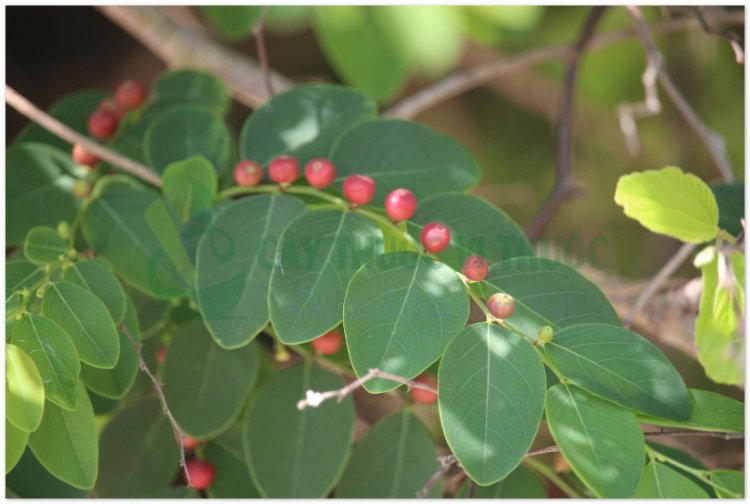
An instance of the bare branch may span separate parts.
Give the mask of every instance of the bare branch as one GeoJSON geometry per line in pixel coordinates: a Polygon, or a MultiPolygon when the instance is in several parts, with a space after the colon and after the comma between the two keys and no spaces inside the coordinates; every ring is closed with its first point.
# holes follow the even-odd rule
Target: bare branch
{"type": "Polygon", "coordinates": [[[120,323],[119,328],[126,336],[134,347],[136,351],[140,369],[149,377],[160,400],[162,405],[162,411],[169,421],[173,429],[178,445],[180,457],[180,466],[182,467],[188,488],[193,486],[191,478],[186,465],[184,438],[185,440],[185,434],[175,419],[167,403],[160,380],[155,376],[146,363],[142,351],[141,344],[133,337],[125,323],[120,323]]]}
{"type": "Polygon", "coordinates": [[[476,484],[473,480],[469,479],[467,489],[467,493],[466,498],[474,498],[475,493],[477,485],[476,484]]]}
{"type": "Polygon", "coordinates": [[[306,398],[297,402],[297,409],[302,410],[308,407],[317,407],[328,399],[336,398],[339,402],[355,390],[374,378],[381,378],[397,382],[406,385],[409,390],[416,388],[432,392],[437,394],[437,390],[430,386],[425,384],[416,382],[390,373],[384,372],[376,368],[372,368],[365,375],[350,383],[341,389],[323,392],[317,392],[309,389],[306,394],[306,398]]]}
{"type": "Polygon", "coordinates": [[[690,7],[700,23],[705,32],[722,37],[728,40],[733,51],[734,51],[736,63],[744,65],[745,58],[744,51],[740,42],[739,38],[736,33],[723,29],[715,29],[710,26],[704,16],[701,6],[690,7]]]}
{"type": "Polygon", "coordinates": [[[269,7],[267,6],[262,9],[258,22],[252,30],[256,43],[259,63],[266,87],[267,93],[270,98],[274,93],[272,84],[268,59],[265,42],[264,26],[269,7]]]}
{"type": "MultiPolygon", "coordinates": [[[[235,51],[223,46],[207,36],[182,25],[160,12],[158,8],[149,6],[130,6],[98,5],[97,9],[139,41],[171,67],[190,67],[211,73],[222,79],[227,85],[236,99],[251,108],[257,108],[270,97],[265,81],[263,72],[256,62],[235,51]]],[[[274,90],[286,90],[292,83],[281,75],[269,71],[274,90]]]]}
{"type": "Polygon", "coordinates": [[[569,60],[564,83],[564,91],[561,103],[558,130],[558,137],[557,176],[555,186],[547,199],[527,229],[527,235],[531,238],[538,238],[542,233],[550,221],[565,201],[581,193],[575,186],[572,174],[573,156],[573,110],[575,83],[582,54],[593,35],[595,28],[606,10],[607,6],[595,6],[590,11],[584,23],[569,60]]]}
{"type": "Polygon", "coordinates": [[[451,455],[447,455],[438,458],[440,466],[430,478],[420,489],[416,494],[416,498],[426,498],[429,493],[437,482],[450,471],[450,470],[457,462],[455,456],[451,455]]]}
{"type": "Polygon", "coordinates": [[[161,179],[147,167],[118,153],[107,148],[72,129],[40,109],[12,88],[6,85],[5,90],[6,103],[23,115],[58,137],[72,144],[80,144],[89,152],[117,167],[137,177],[158,187],[162,185],[161,179]]]}

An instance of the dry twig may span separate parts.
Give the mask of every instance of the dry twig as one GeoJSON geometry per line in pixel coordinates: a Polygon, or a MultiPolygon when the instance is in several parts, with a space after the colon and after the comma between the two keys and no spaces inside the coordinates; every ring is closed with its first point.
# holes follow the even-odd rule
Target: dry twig
{"type": "Polygon", "coordinates": [[[255,39],[260,67],[266,87],[267,94],[270,98],[274,94],[265,42],[265,34],[264,30],[265,24],[265,19],[267,15],[269,7],[265,6],[262,10],[258,21],[252,31],[255,39]]]}
{"type": "Polygon", "coordinates": [[[727,39],[735,55],[735,59],[738,64],[744,64],[745,59],[744,50],[736,33],[730,31],[725,29],[716,29],[711,27],[703,14],[701,6],[690,7],[692,11],[700,22],[701,26],[705,32],[727,39]]]}

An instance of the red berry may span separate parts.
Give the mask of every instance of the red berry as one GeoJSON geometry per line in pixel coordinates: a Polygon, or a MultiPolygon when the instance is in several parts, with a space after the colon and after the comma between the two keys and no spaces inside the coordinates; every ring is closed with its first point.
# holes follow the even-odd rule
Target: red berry
{"type": "Polygon", "coordinates": [[[194,449],[201,445],[201,441],[195,439],[187,435],[186,434],[183,440],[183,444],[186,449],[194,449]]]}
{"type": "Polygon", "coordinates": [[[202,490],[208,488],[213,482],[215,475],[215,469],[211,463],[202,459],[191,459],[186,464],[186,468],[193,486],[198,490],[202,490]]]}
{"type": "MultiPolygon", "coordinates": [[[[412,388],[410,392],[415,402],[430,404],[437,402],[437,395],[433,392],[419,388],[412,388]]],[[[437,381],[434,375],[424,373],[414,380],[415,382],[427,385],[437,389],[437,381]]]]}
{"type": "Polygon", "coordinates": [[[343,184],[343,195],[351,202],[353,206],[364,205],[370,202],[374,196],[375,190],[375,182],[368,176],[354,174],[347,177],[343,184]]]}
{"type": "Polygon", "coordinates": [[[236,164],[234,171],[234,177],[238,186],[249,187],[257,186],[263,178],[263,171],[261,166],[258,162],[251,160],[242,160],[236,164]]]}
{"type": "Polygon", "coordinates": [[[426,251],[433,253],[438,253],[445,249],[450,243],[450,231],[443,223],[433,222],[426,225],[421,232],[421,242],[426,251]]]}
{"type": "Polygon", "coordinates": [[[83,146],[79,144],[75,144],[72,150],[72,157],[74,161],[79,164],[87,166],[91,168],[100,162],[100,158],[92,154],[86,150],[83,146]]]}
{"type": "Polygon", "coordinates": [[[96,138],[105,139],[112,137],[117,130],[119,122],[117,115],[110,110],[99,108],[91,114],[88,120],[88,128],[91,134],[96,138]]]}
{"type": "Polygon", "coordinates": [[[312,345],[315,351],[320,354],[325,355],[335,354],[341,348],[343,340],[341,333],[335,329],[328,332],[312,341],[312,345]]]}
{"type": "Polygon", "coordinates": [[[156,356],[156,361],[157,365],[161,366],[164,362],[166,357],[166,348],[164,345],[160,345],[160,346],[157,351],[156,356]]]}
{"type": "Polygon", "coordinates": [[[332,162],[323,158],[309,160],[305,167],[305,176],[310,185],[318,189],[323,189],[330,185],[333,181],[336,173],[335,168],[332,162]]]}
{"type": "Polygon", "coordinates": [[[132,78],[121,83],[117,88],[115,92],[115,98],[119,104],[126,109],[135,109],[141,106],[145,100],[147,95],[147,88],[140,82],[132,78]]]}
{"type": "Polygon", "coordinates": [[[114,113],[118,120],[121,120],[125,113],[125,111],[119,102],[109,96],[108,98],[105,98],[99,103],[98,108],[104,110],[114,113]]]}
{"type": "Polygon", "coordinates": [[[385,200],[385,209],[389,216],[396,222],[397,222],[409,219],[415,212],[417,203],[414,194],[410,191],[406,189],[397,189],[388,194],[385,200]]]}
{"type": "Polygon", "coordinates": [[[484,258],[478,255],[469,256],[464,262],[462,270],[464,275],[471,281],[481,281],[485,279],[488,273],[488,263],[484,258]]]}
{"type": "Polygon", "coordinates": [[[515,301],[513,297],[505,293],[495,293],[488,299],[488,309],[493,316],[499,319],[506,319],[512,316],[515,310],[515,301]]]}
{"type": "Polygon", "coordinates": [[[84,180],[76,180],[73,184],[72,191],[75,196],[80,199],[84,199],[88,197],[91,193],[91,184],[84,180]]]}
{"type": "Polygon", "coordinates": [[[299,171],[299,167],[297,159],[291,156],[280,156],[273,159],[270,163],[268,169],[269,176],[273,181],[283,185],[291,184],[297,178],[299,171]]]}

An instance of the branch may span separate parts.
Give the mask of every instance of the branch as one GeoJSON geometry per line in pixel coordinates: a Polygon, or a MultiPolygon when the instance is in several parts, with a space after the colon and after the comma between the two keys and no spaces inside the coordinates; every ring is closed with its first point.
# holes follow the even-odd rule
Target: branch
{"type": "Polygon", "coordinates": [[[438,469],[420,489],[416,494],[416,497],[421,499],[426,498],[429,493],[437,482],[450,471],[451,467],[457,463],[457,459],[452,455],[448,455],[437,458],[441,466],[438,469]]]}
{"type": "Polygon", "coordinates": [[[695,7],[691,7],[691,9],[699,21],[703,30],[707,33],[719,36],[728,40],[733,51],[734,51],[736,62],[744,65],[745,57],[743,49],[738,36],[733,32],[723,29],[716,29],[711,27],[708,23],[703,14],[701,5],[695,7]]]}
{"type": "Polygon", "coordinates": [[[264,32],[265,20],[269,7],[267,6],[262,9],[258,22],[253,28],[252,32],[256,42],[259,63],[266,87],[267,94],[270,98],[274,94],[266,49],[264,32]]]}
{"type": "Polygon", "coordinates": [[[582,54],[594,33],[595,28],[606,10],[607,6],[595,6],[590,11],[585,21],[568,63],[564,84],[564,93],[561,101],[558,138],[557,176],[555,185],[551,193],[527,229],[527,235],[532,239],[540,236],[550,221],[565,201],[581,193],[577,190],[572,176],[573,154],[573,107],[575,83],[582,54]]]}
{"type": "MultiPolygon", "coordinates": [[[[688,124],[695,132],[701,140],[714,161],[724,179],[731,182],[736,179],[727,155],[725,142],[723,138],[705,125],[675,85],[665,70],[662,63],[663,57],[655,45],[651,31],[640,10],[637,6],[626,6],[643,46],[648,60],[647,73],[649,69],[656,75],[665,92],[688,124]]],[[[647,94],[647,103],[651,93],[650,99],[658,103],[658,97],[653,89],[649,90],[649,86],[653,88],[653,83],[646,81],[646,75],[644,72],[644,84],[647,94]]],[[[658,112],[661,107],[652,102],[650,107],[658,112]]]]}
{"type": "Polygon", "coordinates": [[[473,480],[469,479],[466,498],[474,498],[475,493],[477,485],[476,484],[473,480]]]}
{"type": "Polygon", "coordinates": [[[167,403],[163,390],[162,385],[158,378],[153,374],[146,363],[142,353],[141,344],[133,337],[125,323],[120,323],[119,328],[126,336],[134,347],[136,351],[140,369],[147,375],[153,384],[162,405],[162,411],[171,424],[178,444],[180,460],[180,466],[182,467],[188,488],[193,486],[189,471],[187,469],[185,455],[185,446],[184,444],[185,434],[175,419],[167,403]]]}
{"type": "MultiPolygon", "coordinates": [[[[397,103],[383,113],[383,115],[402,118],[412,118],[435,105],[467,91],[483,85],[504,74],[536,65],[546,61],[566,57],[574,52],[574,45],[566,44],[529,51],[455,73],[436,83],[427,87],[397,103]]],[[[673,19],[653,24],[650,29],[655,33],[667,34],[701,27],[693,15],[688,17],[673,19]]],[[[588,45],[589,49],[594,51],[611,44],[631,38],[637,34],[634,29],[624,29],[592,37],[588,45]]],[[[712,23],[729,25],[744,24],[744,12],[723,12],[707,17],[712,23]]]]}
{"type": "Polygon", "coordinates": [[[303,410],[308,407],[317,407],[327,400],[334,398],[339,402],[355,390],[374,378],[381,378],[397,382],[406,385],[408,389],[416,388],[432,392],[437,394],[437,390],[430,386],[425,384],[416,382],[390,373],[384,372],[376,368],[370,368],[367,374],[350,383],[341,389],[323,392],[318,392],[311,390],[306,391],[306,398],[298,401],[297,406],[298,410],[303,410]]]}
{"type": "MultiPolygon", "coordinates": [[[[100,5],[95,8],[126,31],[171,67],[190,67],[211,73],[222,79],[227,85],[236,99],[251,108],[256,108],[266,101],[270,95],[266,86],[263,71],[256,62],[235,51],[221,45],[208,36],[181,25],[159,11],[156,7],[144,6],[126,6],[100,5]]],[[[291,81],[276,73],[269,72],[275,90],[284,90],[292,85],[291,81]]]]}
{"type": "Polygon", "coordinates": [[[80,144],[88,151],[102,159],[141,179],[158,187],[162,185],[161,179],[147,167],[118,153],[107,148],[74,130],[37,107],[27,99],[6,84],[5,89],[6,103],[23,115],[58,137],[72,144],[80,144]]]}

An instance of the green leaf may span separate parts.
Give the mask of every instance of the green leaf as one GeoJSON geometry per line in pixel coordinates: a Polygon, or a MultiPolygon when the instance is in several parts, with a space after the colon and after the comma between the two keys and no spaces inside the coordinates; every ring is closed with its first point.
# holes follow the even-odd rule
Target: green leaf
{"type": "Polygon", "coordinates": [[[220,209],[201,237],[196,256],[196,289],[198,305],[207,327],[218,344],[225,348],[234,348],[248,343],[267,326],[269,320],[268,297],[269,283],[277,246],[281,233],[290,221],[304,212],[304,206],[298,199],[288,196],[262,195],[242,199],[230,203],[220,209]]]}
{"type": "Polygon", "coordinates": [[[26,450],[15,468],[6,476],[6,489],[11,488],[14,494],[22,498],[83,498],[87,495],[85,491],[68,485],[52,475],[38,462],[30,450],[26,450]]]}
{"type": "MultiPolygon", "coordinates": [[[[116,366],[111,369],[103,369],[92,367],[86,364],[82,364],[81,373],[81,378],[88,389],[93,391],[97,394],[110,399],[120,399],[126,395],[135,381],[139,368],[139,364],[134,346],[121,327],[118,327],[119,344],[120,348],[119,356],[116,366]]],[[[122,323],[126,326],[130,334],[139,343],[141,339],[137,312],[131,300],[127,297],[125,315],[122,323]]]]}
{"type": "Polygon", "coordinates": [[[173,480],[179,466],[178,446],[171,425],[163,413],[158,398],[142,398],[123,409],[108,423],[101,434],[100,445],[100,473],[96,489],[98,497],[107,498],[131,498],[146,497],[165,487],[173,480]]]}
{"type": "Polygon", "coordinates": [[[14,216],[6,222],[6,245],[22,244],[28,232],[34,226],[44,225],[54,227],[61,221],[73,222],[81,202],[71,192],[75,180],[72,175],[77,168],[69,154],[43,144],[26,143],[8,148],[5,155],[6,177],[6,215],[14,216]]]}
{"type": "Polygon", "coordinates": [[[5,344],[6,379],[5,408],[6,414],[6,426],[8,421],[16,428],[28,432],[36,430],[41,422],[44,410],[44,385],[40,374],[32,358],[19,347],[12,344],[5,344]]]}
{"type": "Polygon", "coordinates": [[[200,6],[199,8],[201,13],[212,29],[225,39],[232,41],[238,41],[250,36],[252,28],[258,19],[263,9],[261,6],[200,6]]]}
{"type": "Polygon", "coordinates": [[[536,435],[542,416],[546,383],[542,362],[535,350],[527,341],[499,326],[483,323],[478,323],[468,327],[453,339],[443,355],[438,374],[439,390],[438,399],[442,426],[449,447],[471,479],[480,485],[487,486],[503,479],[520,464],[536,435]]]}
{"type": "Polygon", "coordinates": [[[697,498],[706,499],[710,496],[694,482],[662,463],[653,461],[646,465],[641,480],[633,497],[636,498],[661,498],[678,499],[697,498]]]}
{"type": "MultiPolygon", "coordinates": [[[[6,418],[5,427],[5,457],[6,475],[17,465],[25,450],[29,436],[29,432],[19,429],[6,418]]],[[[6,404],[6,412],[9,411],[6,404]]]]}
{"type": "Polygon", "coordinates": [[[692,411],[692,415],[687,420],[679,421],[645,415],[639,415],[639,421],[653,425],[681,428],[703,431],[736,432],[744,433],[744,404],[734,399],[712,392],[695,389],[688,390],[692,411]]]}
{"type": "Polygon", "coordinates": [[[77,349],[80,359],[91,366],[110,369],[115,366],[119,358],[120,346],[115,326],[104,303],[89,291],[72,283],[63,281],[50,284],[45,288],[45,293],[42,303],[42,313],[61,326],[73,342],[77,349]]]}
{"type": "Polygon", "coordinates": [[[39,283],[44,276],[43,270],[36,265],[24,260],[11,261],[6,263],[5,290],[6,300],[12,296],[17,291],[25,289],[31,289],[39,283]]]}
{"type": "Polygon", "coordinates": [[[245,452],[253,481],[261,496],[268,498],[319,498],[328,495],[340,478],[350,454],[354,427],[354,405],[350,395],[341,401],[327,401],[316,408],[297,409],[296,403],[305,397],[307,390],[324,391],[344,387],[344,381],[338,376],[308,362],[285,369],[267,379],[256,393],[243,421],[245,452]]]}
{"type": "Polygon", "coordinates": [[[337,169],[335,183],[340,189],[346,176],[356,173],[365,173],[375,181],[376,190],[372,205],[382,205],[387,194],[398,188],[406,188],[413,192],[418,201],[437,193],[454,191],[459,192],[467,191],[479,182],[480,170],[478,164],[467,150],[448,137],[419,123],[390,119],[377,119],[365,122],[351,129],[340,138],[333,148],[331,158],[337,169]]]}
{"type": "Polygon", "coordinates": [[[615,194],[615,202],[623,208],[626,215],[638,221],[645,227],[651,231],[669,236],[688,243],[701,243],[713,239],[718,233],[719,210],[714,196],[707,184],[693,174],[685,173],[677,167],[669,167],[664,169],[634,173],[620,177],[615,194]]]}
{"type": "Polygon", "coordinates": [[[202,156],[210,162],[217,173],[222,173],[227,166],[230,158],[231,142],[230,133],[227,126],[219,114],[204,105],[186,105],[168,109],[151,122],[146,132],[144,140],[144,153],[148,165],[161,175],[168,165],[177,161],[182,161],[198,155],[202,156]]]}
{"type": "Polygon", "coordinates": [[[213,110],[221,115],[225,115],[231,104],[231,97],[229,91],[220,79],[211,74],[189,69],[179,69],[163,73],[154,84],[152,99],[153,103],[163,110],[167,107],[179,105],[201,104],[213,110]]]}
{"type": "Polygon", "coordinates": [[[44,226],[38,226],[29,230],[24,243],[24,252],[27,259],[33,263],[38,264],[52,263],[60,261],[62,256],[63,258],[67,257],[68,248],[65,240],[59,235],[55,229],[44,226]]]}
{"type": "Polygon", "coordinates": [[[561,262],[537,257],[522,257],[504,261],[500,264],[491,265],[486,279],[481,287],[487,298],[495,292],[506,292],[514,297],[516,305],[515,313],[508,319],[511,324],[529,337],[536,339],[540,328],[547,325],[558,329],[585,322],[605,323],[620,326],[621,322],[614,309],[599,288],[573,268],[561,262]]]}
{"type": "MultiPolygon", "coordinates": [[[[401,411],[393,414],[377,422],[354,448],[352,455],[336,491],[336,497],[353,499],[360,498],[414,498],[419,490],[438,468],[434,442],[430,433],[420,419],[408,411],[401,411]]],[[[433,487],[428,497],[437,498],[442,495],[442,483],[433,487]]]]}
{"type": "Polygon", "coordinates": [[[214,481],[206,491],[210,498],[259,498],[260,496],[249,475],[249,468],[247,464],[243,447],[242,431],[239,424],[235,424],[218,438],[212,440],[204,449],[203,457],[213,464],[216,473],[214,481]]]}
{"type": "Polygon", "coordinates": [[[451,242],[446,250],[438,254],[439,258],[455,269],[460,271],[466,258],[471,255],[477,254],[487,259],[490,264],[520,256],[534,256],[534,250],[521,229],[506,213],[478,197],[471,195],[446,193],[433,195],[418,203],[417,211],[409,222],[409,233],[418,240],[425,225],[432,222],[441,222],[451,230],[451,242]]]}
{"type": "Polygon", "coordinates": [[[716,488],[717,496],[720,498],[744,498],[745,479],[743,471],[723,470],[715,470],[708,473],[711,480],[721,486],[724,489],[716,488]],[[728,489],[731,493],[727,492],[728,489]]]}
{"type": "Polygon", "coordinates": [[[744,186],[744,182],[734,182],[732,183],[714,183],[709,185],[718,205],[719,213],[719,219],[718,226],[735,236],[737,236],[742,232],[743,228],[741,221],[745,215],[744,186]]]}
{"type": "Polygon", "coordinates": [[[164,365],[163,376],[165,396],[175,418],[181,427],[193,438],[211,437],[225,430],[240,413],[246,398],[258,375],[260,354],[256,344],[251,344],[235,350],[224,350],[215,343],[201,321],[194,321],[181,326],[173,336],[164,365]]]}
{"type": "Polygon", "coordinates": [[[702,470],[708,470],[708,468],[701,462],[686,452],[671,446],[661,444],[650,441],[646,441],[646,446],[658,454],[663,455],[688,467],[684,468],[673,466],[672,469],[686,477],[695,483],[713,498],[717,497],[715,491],[711,485],[705,481],[700,479],[696,474],[692,474],[687,468],[692,468],[702,470]]]}
{"type": "MultiPolygon", "coordinates": [[[[348,349],[355,372],[361,377],[374,368],[410,379],[416,377],[440,357],[451,339],[464,328],[469,315],[469,301],[462,282],[451,268],[424,255],[408,252],[381,255],[365,264],[354,276],[350,282],[344,306],[344,327],[348,349]]],[[[398,388],[399,383],[383,379],[367,381],[363,386],[370,392],[379,393],[398,388]]]]}
{"type": "Polygon", "coordinates": [[[309,160],[318,157],[327,157],[335,141],[347,130],[358,123],[375,117],[375,105],[368,96],[343,87],[324,84],[310,84],[295,87],[288,91],[274,96],[252,114],[245,124],[240,135],[240,150],[242,159],[253,159],[265,166],[275,157],[281,155],[293,155],[303,167],[309,160]]]}
{"type": "Polygon", "coordinates": [[[374,6],[339,6],[320,6],[315,9],[315,33],[327,60],[344,80],[380,100],[390,97],[403,86],[408,76],[409,64],[409,54],[403,50],[402,39],[393,28],[394,21],[390,10],[374,6]]]}
{"type": "MultiPolygon", "coordinates": [[[[501,481],[489,486],[477,486],[475,491],[474,498],[497,499],[546,499],[548,496],[545,488],[541,481],[532,473],[522,465],[520,465],[501,481]]],[[[465,498],[468,490],[468,483],[464,483],[456,494],[456,498],[465,498]]]]}
{"type": "Polygon", "coordinates": [[[570,326],[556,332],[552,341],[545,344],[545,351],[551,362],[564,376],[580,387],[599,396],[629,408],[656,416],[683,421],[691,416],[691,408],[686,387],[682,378],[673,366],[654,345],[637,334],[621,327],[596,323],[588,323],[570,326]]]}
{"type": "Polygon", "coordinates": [[[188,220],[193,215],[212,208],[218,184],[217,176],[210,162],[202,156],[195,156],[186,160],[174,162],[168,165],[163,174],[163,189],[164,199],[175,208],[184,220],[188,220]]]}
{"type": "MultiPolygon", "coordinates": [[[[151,192],[128,189],[119,189],[104,194],[90,203],[83,216],[81,225],[84,237],[92,248],[112,265],[113,269],[126,281],[147,294],[162,299],[168,299],[182,295],[186,288],[185,281],[145,218],[148,209],[161,200],[151,192]]],[[[167,212],[175,229],[179,229],[183,225],[175,212],[167,212]]]]}
{"type": "Polygon", "coordinates": [[[66,269],[62,279],[87,289],[103,302],[115,323],[122,321],[126,311],[126,295],[122,286],[110,267],[105,261],[96,258],[73,263],[66,269]]]}
{"type": "Polygon", "coordinates": [[[627,498],[632,495],[639,483],[645,458],[644,435],[633,412],[625,410],[611,403],[599,399],[573,386],[560,384],[547,389],[545,407],[547,424],[557,444],[575,472],[581,479],[599,498],[627,498]]]}
{"type": "Polygon", "coordinates": [[[69,410],[75,409],[77,404],[76,387],[77,378],[80,370],[80,360],[75,347],[67,334],[58,324],[43,316],[32,314],[28,314],[15,324],[11,336],[10,342],[19,347],[32,358],[43,380],[46,399],[69,410]]]}
{"type": "Polygon", "coordinates": [[[38,429],[29,436],[29,446],[38,460],[52,475],[77,488],[86,489],[93,488],[98,473],[98,455],[97,436],[94,415],[90,400],[83,385],[79,382],[76,387],[77,405],[74,410],[69,411],[50,403],[46,405],[43,419],[38,429]]]}
{"type": "Polygon", "coordinates": [[[360,266],[373,257],[383,252],[383,238],[380,229],[368,219],[353,212],[334,209],[310,211],[294,219],[282,233],[277,250],[269,286],[269,307],[270,319],[281,341],[286,344],[297,344],[312,340],[339,325],[342,320],[344,298],[349,281],[360,266]]]}

